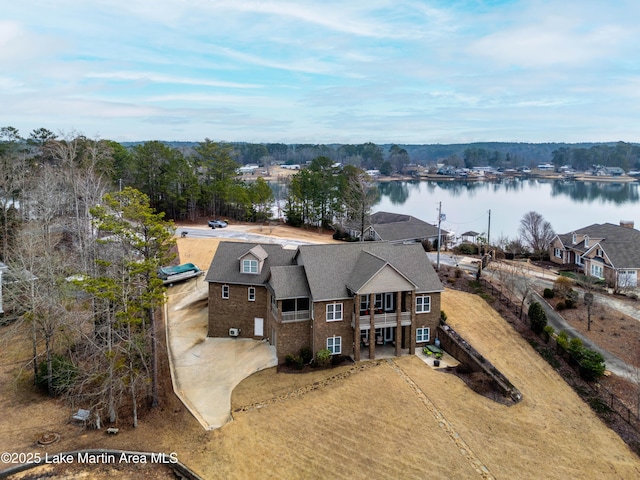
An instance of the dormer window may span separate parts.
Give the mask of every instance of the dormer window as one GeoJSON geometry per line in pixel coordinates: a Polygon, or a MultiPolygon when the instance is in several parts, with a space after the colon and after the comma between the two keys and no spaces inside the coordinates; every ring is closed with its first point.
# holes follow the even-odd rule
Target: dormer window
{"type": "Polygon", "coordinates": [[[586,234],[584,237],[584,244],[585,248],[589,248],[589,238],[586,234]]]}
{"type": "Polygon", "coordinates": [[[246,259],[242,260],[242,273],[246,273],[257,274],[258,272],[258,261],[254,259],[246,259]]]}
{"type": "Polygon", "coordinates": [[[577,237],[575,233],[573,233],[572,236],[572,244],[576,245],[575,244],[577,243],[577,238],[575,237],[577,237]]]}

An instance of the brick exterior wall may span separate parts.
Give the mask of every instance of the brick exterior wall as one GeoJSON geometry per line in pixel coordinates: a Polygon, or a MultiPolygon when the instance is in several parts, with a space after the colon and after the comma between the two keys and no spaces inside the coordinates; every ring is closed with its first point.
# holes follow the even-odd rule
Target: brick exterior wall
{"type": "MultiPolygon", "coordinates": [[[[431,299],[431,308],[429,313],[416,313],[414,323],[412,327],[413,336],[412,340],[414,346],[420,348],[426,344],[424,342],[418,343],[416,341],[416,328],[430,328],[430,338],[428,343],[433,344],[436,335],[440,320],[441,302],[441,293],[430,293],[431,299]]],[[[415,312],[415,303],[413,308],[415,312]]]]}
{"type": "Polygon", "coordinates": [[[272,322],[273,329],[276,331],[276,347],[278,363],[283,363],[287,354],[295,355],[299,355],[302,348],[305,347],[311,348],[311,320],[306,321],[286,322],[272,322]]]}
{"type": "Polygon", "coordinates": [[[353,299],[325,302],[318,302],[313,304],[314,315],[312,341],[311,347],[313,352],[314,358],[318,351],[327,348],[327,337],[337,336],[341,336],[342,355],[351,355],[353,352],[354,335],[351,323],[353,308],[353,299]],[[340,321],[326,321],[326,304],[342,303],[343,309],[343,319],[340,321]]]}
{"type": "Polygon", "coordinates": [[[229,285],[229,299],[222,299],[222,283],[209,283],[208,331],[207,335],[211,337],[229,337],[229,328],[241,328],[240,337],[247,338],[262,339],[269,336],[271,329],[268,312],[267,289],[262,286],[255,286],[256,296],[255,301],[248,301],[248,285],[229,285]],[[256,317],[264,319],[263,328],[264,336],[254,337],[254,321],[256,317]]]}

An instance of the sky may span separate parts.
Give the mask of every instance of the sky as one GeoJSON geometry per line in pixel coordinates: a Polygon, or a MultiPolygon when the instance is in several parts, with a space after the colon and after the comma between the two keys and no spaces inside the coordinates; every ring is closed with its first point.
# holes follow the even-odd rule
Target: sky
{"type": "Polygon", "coordinates": [[[296,0],[292,1],[246,0],[15,0],[4,2],[0,15],[0,127],[15,126],[24,138],[42,126],[61,136],[76,135],[119,141],[165,140],[306,143],[463,143],[483,141],[533,142],[640,141],[640,3],[636,0],[599,1],[585,0],[448,0],[296,0]]]}

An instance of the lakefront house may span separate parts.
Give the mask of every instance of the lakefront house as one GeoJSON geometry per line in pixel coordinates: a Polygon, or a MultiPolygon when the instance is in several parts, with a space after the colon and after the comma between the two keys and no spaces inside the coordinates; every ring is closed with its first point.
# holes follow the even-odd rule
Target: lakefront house
{"type": "Polygon", "coordinates": [[[369,242],[317,245],[303,245],[292,249],[273,244],[221,242],[212,261],[206,277],[209,287],[208,337],[236,336],[267,341],[275,347],[279,363],[289,354],[297,356],[302,348],[309,348],[315,357],[318,351],[328,349],[332,355],[349,355],[357,361],[363,358],[374,359],[383,348],[397,356],[414,353],[416,347],[435,342],[434,334],[440,320],[440,295],[444,288],[420,244],[393,244],[386,242],[369,242]]]}
{"type": "Polygon", "coordinates": [[[617,290],[637,287],[640,268],[640,232],[634,228],[634,223],[621,221],[619,225],[609,223],[601,224],[594,224],[564,234],[556,235],[550,245],[550,257],[551,261],[567,268],[579,271],[588,276],[605,281],[607,285],[617,290]]]}

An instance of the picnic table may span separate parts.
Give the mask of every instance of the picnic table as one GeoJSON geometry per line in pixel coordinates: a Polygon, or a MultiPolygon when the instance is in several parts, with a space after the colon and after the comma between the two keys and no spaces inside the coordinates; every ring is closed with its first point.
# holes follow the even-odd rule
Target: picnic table
{"type": "Polygon", "coordinates": [[[434,345],[426,345],[425,348],[426,348],[430,351],[435,354],[439,354],[438,353],[442,354],[442,349],[434,345]]]}

